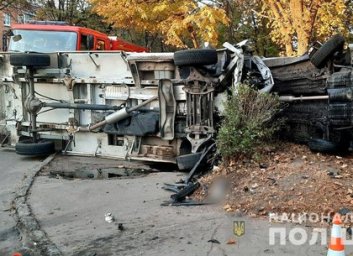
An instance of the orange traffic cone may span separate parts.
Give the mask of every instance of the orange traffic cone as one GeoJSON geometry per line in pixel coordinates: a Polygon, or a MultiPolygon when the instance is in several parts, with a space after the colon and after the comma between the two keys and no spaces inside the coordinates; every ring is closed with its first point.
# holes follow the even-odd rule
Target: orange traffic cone
{"type": "Polygon", "coordinates": [[[345,256],[344,247],[342,236],[341,225],[342,224],[341,217],[339,214],[335,214],[333,220],[333,225],[331,231],[331,238],[328,250],[327,256],[345,256]]]}

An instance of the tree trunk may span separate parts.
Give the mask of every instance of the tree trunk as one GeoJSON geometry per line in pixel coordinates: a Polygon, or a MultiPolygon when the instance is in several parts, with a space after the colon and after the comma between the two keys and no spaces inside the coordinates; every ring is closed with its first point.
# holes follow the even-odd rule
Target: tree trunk
{"type": "Polygon", "coordinates": [[[288,32],[291,30],[287,29],[283,29],[282,31],[283,39],[284,46],[286,47],[286,55],[289,56],[294,56],[295,54],[295,52],[293,48],[293,39],[290,33],[288,32]]]}
{"type": "Polygon", "coordinates": [[[190,35],[193,45],[194,48],[199,48],[199,44],[197,40],[196,33],[194,30],[195,29],[191,26],[193,25],[189,25],[188,27],[188,31],[190,34],[190,35]]]}
{"type": "Polygon", "coordinates": [[[310,38],[310,33],[308,33],[304,31],[301,31],[303,32],[297,34],[298,38],[298,46],[297,55],[302,55],[306,52],[307,52],[309,46],[310,38]]]}
{"type": "Polygon", "coordinates": [[[292,42],[286,42],[285,45],[286,50],[286,54],[287,56],[291,56],[295,55],[294,52],[292,45],[292,42]]]}

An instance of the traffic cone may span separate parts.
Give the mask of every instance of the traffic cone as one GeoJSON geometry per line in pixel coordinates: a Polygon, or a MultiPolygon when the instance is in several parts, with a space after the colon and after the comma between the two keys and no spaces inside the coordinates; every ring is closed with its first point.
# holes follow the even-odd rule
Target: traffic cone
{"type": "Polygon", "coordinates": [[[341,226],[342,224],[341,217],[339,214],[335,214],[333,218],[333,225],[331,231],[331,239],[329,245],[327,256],[345,256],[344,247],[342,236],[341,226]]]}

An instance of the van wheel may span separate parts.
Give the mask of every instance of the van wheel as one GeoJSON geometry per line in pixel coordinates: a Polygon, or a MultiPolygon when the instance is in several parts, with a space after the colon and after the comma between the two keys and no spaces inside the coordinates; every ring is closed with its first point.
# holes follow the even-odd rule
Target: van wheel
{"type": "Polygon", "coordinates": [[[318,49],[313,55],[310,59],[310,60],[315,67],[320,68],[324,67],[328,60],[335,52],[340,51],[343,49],[344,44],[345,40],[343,36],[338,34],[333,36],[318,49]]]}
{"type": "Polygon", "coordinates": [[[15,147],[16,153],[20,155],[33,156],[43,156],[51,154],[55,152],[55,146],[54,142],[45,140],[41,140],[36,143],[33,142],[32,139],[26,139],[28,140],[21,141],[17,143],[16,143],[15,147]]]}
{"type": "Polygon", "coordinates": [[[217,63],[218,59],[217,57],[217,53],[215,49],[193,49],[189,50],[184,50],[178,51],[174,53],[174,62],[176,66],[184,66],[203,65],[209,65],[217,63]]]}
{"type": "Polygon", "coordinates": [[[43,67],[50,66],[50,56],[46,54],[32,53],[18,53],[14,54],[10,54],[10,64],[14,66],[22,66],[39,67],[43,67]]]}

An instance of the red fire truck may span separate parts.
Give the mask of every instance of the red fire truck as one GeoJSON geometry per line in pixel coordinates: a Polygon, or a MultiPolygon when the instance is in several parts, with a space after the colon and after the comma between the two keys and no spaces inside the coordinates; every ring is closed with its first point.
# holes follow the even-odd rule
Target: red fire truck
{"type": "Polygon", "coordinates": [[[68,25],[63,22],[40,21],[36,21],[25,24],[14,24],[11,28],[11,38],[8,50],[10,51],[29,52],[49,52],[66,51],[89,50],[120,50],[130,52],[148,52],[149,49],[126,41],[115,37],[109,37],[105,34],[92,29],[68,25]]]}

